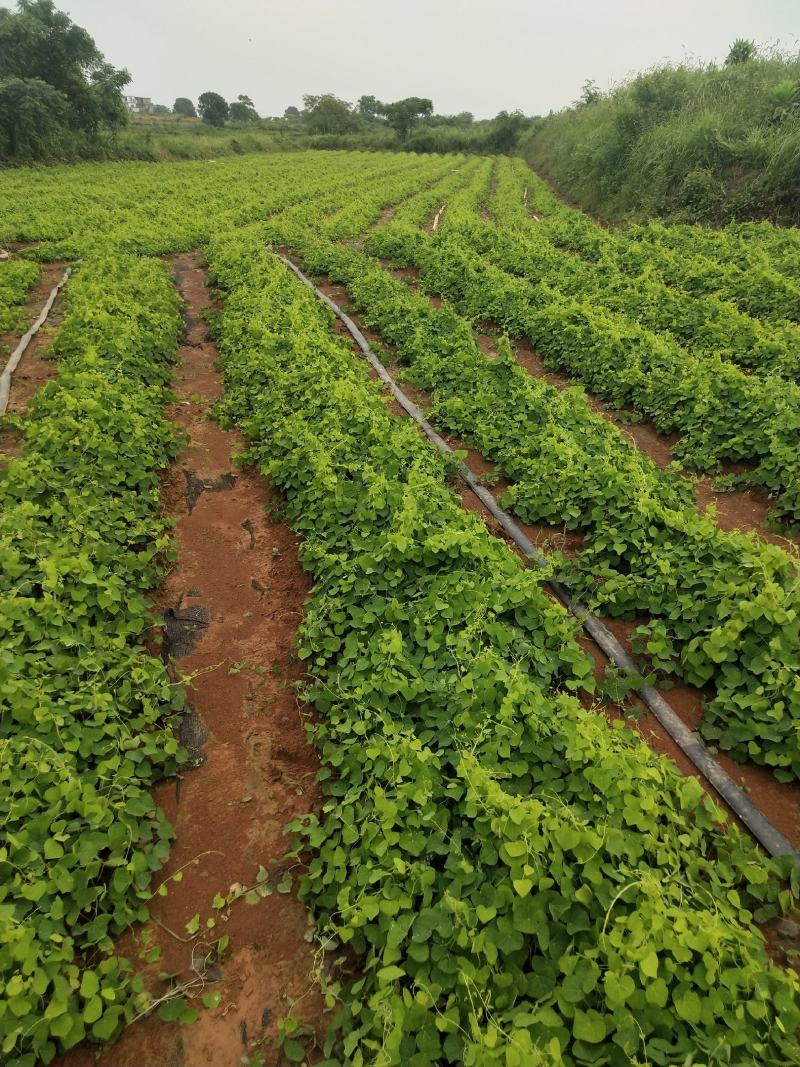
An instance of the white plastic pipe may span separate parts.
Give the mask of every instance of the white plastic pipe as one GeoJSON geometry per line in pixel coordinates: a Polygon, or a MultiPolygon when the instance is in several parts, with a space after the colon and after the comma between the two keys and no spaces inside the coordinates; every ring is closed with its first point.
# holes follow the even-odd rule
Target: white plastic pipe
{"type": "Polygon", "coordinates": [[[72,271],[72,267],[67,267],[59,282],[53,287],[35,322],[23,336],[10,356],[0,377],[0,416],[5,413],[9,399],[12,376],[31,341],[45,322],[51,310],[60,290],[66,282],[72,271]]]}

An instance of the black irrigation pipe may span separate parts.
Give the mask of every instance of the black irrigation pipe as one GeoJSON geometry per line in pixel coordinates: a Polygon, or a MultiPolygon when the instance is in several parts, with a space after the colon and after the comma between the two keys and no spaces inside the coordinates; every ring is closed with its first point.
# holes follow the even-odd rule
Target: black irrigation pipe
{"type": "Polygon", "coordinates": [[[0,416],[5,413],[9,400],[12,376],[32,339],[37,333],[46,320],[61,289],[68,279],[72,271],[72,267],[68,265],[58,283],[52,288],[50,293],[36,320],[23,336],[10,356],[0,377],[0,416]]]}
{"type": "MultiPolygon", "coordinates": [[[[671,706],[653,686],[644,684],[638,692],[644,702],[670,736],[770,855],[788,855],[800,863],[800,854],[760,810],[714,758],[696,734],[685,725],[671,706]]],[[[276,252],[276,256],[340,319],[370,364],[401,406],[417,423],[440,453],[452,456],[453,451],[425,418],[421,409],[406,396],[371,349],[365,337],[353,320],[325,294],[288,258],[276,252]]],[[[548,585],[557,599],[579,620],[584,629],[609,660],[622,670],[638,673],[637,665],[611,631],[582,604],[574,600],[560,582],[548,581],[548,585]]],[[[504,511],[466,465],[462,463],[459,468],[460,476],[528,558],[541,568],[547,566],[547,560],[508,513],[504,511]]]]}

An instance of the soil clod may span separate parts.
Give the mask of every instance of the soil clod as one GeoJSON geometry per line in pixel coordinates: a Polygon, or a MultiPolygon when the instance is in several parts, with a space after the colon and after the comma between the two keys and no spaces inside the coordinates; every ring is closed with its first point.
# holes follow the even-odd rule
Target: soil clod
{"type": "Polygon", "coordinates": [[[179,603],[176,609],[168,608],[164,613],[164,634],[161,651],[163,662],[180,659],[192,651],[209,624],[209,613],[207,608],[200,605],[191,605],[182,609],[179,603]]]}
{"type": "Polygon", "coordinates": [[[210,735],[201,718],[193,708],[188,707],[181,721],[179,736],[181,744],[188,752],[190,764],[195,767],[201,766],[205,759],[205,754],[202,747],[208,739],[210,735]]]}
{"type": "Polygon", "coordinates": [[[251,520],[248,518],[241,523],[242,528],[248,532],[250,536],[250,541],[249,546],[250,550],[255,549],[256,541],[255,531],[251,520]]]}
{"type": "Polygon", "coordinates": [[[199,477],[195,471],[184,467],[184,475],[187,483],[186,492],[186,504],[190,515],[203,492],[219,492],[231,490],[236,485],[237,475],[229,471],[221,474],[215,478],[207,478],[199,477]]]}

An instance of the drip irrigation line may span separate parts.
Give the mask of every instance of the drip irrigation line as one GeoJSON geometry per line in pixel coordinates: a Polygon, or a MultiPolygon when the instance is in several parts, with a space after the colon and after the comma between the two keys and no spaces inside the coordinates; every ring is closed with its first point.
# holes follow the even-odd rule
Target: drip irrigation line
{"type": "Polygon", "coordinates": [[[21,339],[9,358],[0,378],[0,416],[5,413],[9,399],[12,376],[31,341],[45,322],[61,289],[69,277],[72,271],[72,267],[67,267],[62,277],[52,289],[37,319],[21,339]]]}
{"type": "MultiPolygon", "coordinates": [[[[800,854],[726,772],[695,733],[686,726],[671,706],[653,686],[644,684],[638,692],[643,701],[669,735],[769,854],[773,856],[788,855],[800,864],[800,854]]],[[[309,279],[290,259],[276,252],[276,256],[340,319],[367,360],[398,402],[442,454],[453,455],[453,450],[430,424],[419,407],[402,391],[372,350],[364,335],[350,317],[309,279]]],[[[636,663],[612,632],[581,603],[574,599],[560,582],[549,580],[545,583],[567,610],[577,618],[587,633],[608,659],[622,670],[639,673],[636,663]]],[[[458,474],[526,556],[540,569],[548,565],[546,558],[465,464],[461,463],[458,474]]]]}

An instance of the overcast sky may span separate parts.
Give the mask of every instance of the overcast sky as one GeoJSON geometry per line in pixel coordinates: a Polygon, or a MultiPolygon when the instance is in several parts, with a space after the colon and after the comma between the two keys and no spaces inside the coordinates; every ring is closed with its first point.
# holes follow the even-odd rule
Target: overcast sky
{"type": "Polygon", "coordinates": [[[303,93],[333,92],[350,102],[367,93],[387,102],[410,95],[432,97],[437,113],[471,111],[478,117],[489,117],[503,109],[542,114],[570,103],[590,77],[604,88],[663,59],[722,59],[736,36],[797,49],[800,36],[800,0],[288,0],[59,0],[58,5],[92,33],[109,62],[128,69],[133,77],[128,91],[171,106],[176,96],[196,97],[205,90],[218,91],[229,100],[242,92],[251,96],[260,114],[281,114],[289,104],[300,105],[303,93]]]}

